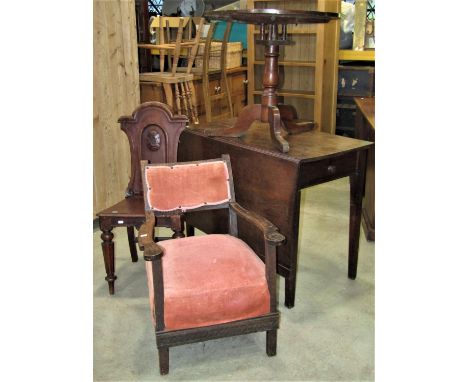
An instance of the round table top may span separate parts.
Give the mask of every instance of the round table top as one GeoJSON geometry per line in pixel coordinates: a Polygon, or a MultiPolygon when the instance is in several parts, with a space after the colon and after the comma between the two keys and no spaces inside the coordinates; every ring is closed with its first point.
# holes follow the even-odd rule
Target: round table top
{"type": "Polygon", "coordinates": [[[251,24],[302,24],[325,23],[334,19],[338,19],[338,13],[313,11],[293,10],[267,9],[252,9],[248,10],[214,11],[205,12],[204,17],[209,20],[216,20],[233,21],[251,24]]]}

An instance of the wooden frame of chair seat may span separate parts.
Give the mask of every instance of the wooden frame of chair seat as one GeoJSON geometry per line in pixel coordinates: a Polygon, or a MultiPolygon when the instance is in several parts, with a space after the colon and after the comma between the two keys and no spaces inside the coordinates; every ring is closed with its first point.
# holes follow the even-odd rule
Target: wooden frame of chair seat
{"type": "MultiPolygon", "coordinates": [[[[231,197],[230,201],[217,205],[206,205],[189,211],[192,212],[213,209],[229,208],[229,234],[238,237],[237,222],[238,217],[244,219],[263,234],[265,249],[265,274],[270,296],[270,309],[269,313],[256,317],[219,324],[193,328],[174,330],[166,330],[164,319],[164,294],[162,264],[163,251],[153,239],[156,220],[159,215],[167,215],[168,213],[151,210],[147,204],[147,199],[145,194],[145,207],[146,221],[140,228],[138,239],[139,246],[144,252],[144,260],[152,262],[153,284],[155,300],[156,332],[156,340],[159,356],[160,374],[167,374],[169,370],[169,348],[175,346],[219,338],[262,331],[266,331],[266,352],[268,356],[276,356],[277,332],[279,325],[279,313],[277,309],[276,286],[276,247],[282,244],[285,238],[271,222],[255,213],[248,211],[235,202],[235,196],[229,155],[223,155],[222,159],[217,159],[205,161],[185,162],[183,164],[193,164],[224,161],[228,168],[231,197]]],[[[146,166],[161,166],[182,165],[178,163],[159,165],[152,165],[142,160],[141,165],[143,174],[146,166]]],[[[172,212],[177,215],[183,213],[180,209],[172,212]]],[[[143,175],[143,182],[147,181],[143,175]]]]}

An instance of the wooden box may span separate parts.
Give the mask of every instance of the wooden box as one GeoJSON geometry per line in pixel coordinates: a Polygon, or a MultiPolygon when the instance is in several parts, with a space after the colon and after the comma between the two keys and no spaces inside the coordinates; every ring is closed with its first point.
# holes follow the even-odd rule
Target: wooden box
{"type": "Polygon", "coordinates": [[[354,138],[355,136],[355,129],[356,107],[353,97],[337,96],[336,121],[336,134],[339,135],[354,138]]]}
{"type": "Polygon", "coordinates": [[[375,68],[370,66],[348,66],[340,65],[338,72],[338,90],[337,92],[339,96],[355,96],[370,97],[374,96],[375,88],[374,84],[375,72],[375,68]]]}
{"type": "MultiPolygon", "coordinates": [[[[242,60],[242,42],[228,42],[226,62],[226,69],[236,68],[241,66],[242,60]]],[[[220,69],[221,57],[221,50],[222,42],[212,42],[211,47],[209,63],[209,69],[220,69]]],[[[204,44],[200,43],[198,51],[197,56],[195,60],[195,67],[200,68],[203,66],[203,62],[204,44]]]]}

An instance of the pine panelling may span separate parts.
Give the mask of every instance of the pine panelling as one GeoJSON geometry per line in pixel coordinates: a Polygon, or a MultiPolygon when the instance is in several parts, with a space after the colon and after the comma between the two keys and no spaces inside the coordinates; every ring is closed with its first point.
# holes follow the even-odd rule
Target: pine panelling
{"type": "MultiPolygon", "coordinates": [[[[316,24],[316,44],[315,53],[316,51],[315,60],[316,64],[315,69],[315,88],[314,88],[316,96],[314,102],[315,120],[318,124],[318,130],[324,131],[323,124],[322,109],[323,101],[322,97],[323,93],[322,93],[324,81],[324,52],[325,24],[316,24]]],[[[318,2],[317,11],[322,11],[318,7],[320,4],[320,0],[318,2]]]]}
{"type": "MultiPolygon", "coordinates": [[[[338,67],[339,38],[340,30],[340,20],[333,20],[324,25],[324,55],[323,78],[322,127],[322,131],[335,134],[336,124],[336,109],[337,89],[338,67]]],[[[318,5],[318,10],[328,12],[335,12],[339,13],[341,8],[339,0],[319,0],[318,5]]]]}
{"type": "MultiPolygon", "coordinates": [[[[248,86],[248,96],[247,103],[252,104],[259,101],[254,100],[253,90],[255,89],[255,80],[258,76],[258,74],[255,74],[256,69],[256,65],[251,64],[256,60],[255,49],[254,50],[255,42],[255,38],[254,33],[255,29],[255,25],[249,24],[247,26],[247,55],[248,69],[247,76],[249,85],[248,86]]],[[[253,5],[252,0],[248,0],[247,4],[248,8],[252,9],[253,5]]]]}
{"type": "Polygon", "coordinates": [[[94,0],[94,45],[94,81],[93,86],[94,92],[93,105],[94,109],[93,132],[93,152],[94,156],[93,167],[94,172],[93,217],[101,210],[108,207],[122,199],[130,176],[130,156],[127,138],[121,130],[117,121],[120,116],[130,114],[140,102],[135,11],[135,5],[134,0],[94,0]]]}

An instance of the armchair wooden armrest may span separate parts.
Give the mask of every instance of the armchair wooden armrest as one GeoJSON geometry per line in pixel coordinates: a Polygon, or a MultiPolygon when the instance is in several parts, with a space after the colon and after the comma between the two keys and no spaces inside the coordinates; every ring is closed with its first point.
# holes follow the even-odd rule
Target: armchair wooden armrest
{"type": "Polygon", "coordinates": [[[254,212],[248,210],[243,207],[236,202],[231,202],[230,206],[236,214],[240,216],[248,221],[259,229],[263,234],[264,238],[268,244],[276,246],[283,244],[285,240],[285,236],[281,234],[276,226],[268,220],[254,212]]]}
{"type": "Polygon", "coordinates": [[[138,242],[140,249],[144,251],[144,259],[147,261],[151,261],[151,269],[153,280],[153,295],[155,299],[154,310],[155,308],[156,326],[157,330],[164,330],[164,320],[160,318],[164,316],[164,305],[163,278],[161,259],[163,252],[162,248],[154,241],[154,228],[156,223],[156,219],[154,213],[150,211],[145,212],[146,219],[145,223],[140,228],[138,236],[138,242]]]}
{"type": "Polygon", "coordinates": [[[138,243],[141,250],[144,250],[144,259],[147,261],[152,261],[162,256],[163,252],[162,248],[158,244],[154,242],[154,237],[155,217],[152,212],[145,212],[146,220],[144,224],[140,228],[138,236],[138,243]]]}

